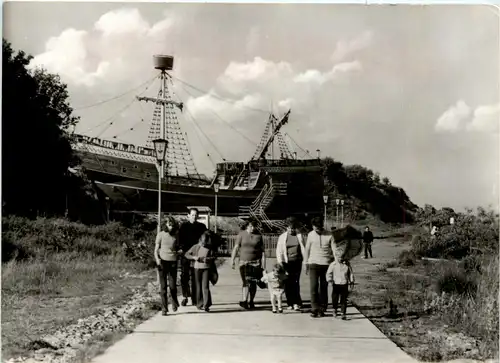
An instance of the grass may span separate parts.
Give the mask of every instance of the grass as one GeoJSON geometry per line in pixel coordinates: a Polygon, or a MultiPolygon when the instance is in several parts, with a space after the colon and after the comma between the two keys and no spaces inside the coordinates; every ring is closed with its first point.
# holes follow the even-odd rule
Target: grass
{"type": "Polygon", "coordinates": [[[431,261],[418,259],[408,245],[389,239],[374,243],[374,252],[376,259],[355,261],[355,271],[359,285],[354,291],[351,297],[355,305],[386,335],[410,355],[422,361],[432,361],[449,360],[457,358],[484,359],[498,358],[499,319],[498,310],[499,277],[498,272],[498,254],[480,258],[470,258],[462,262],[441,260],[431,261]],[[455,341],[455,346],[449,343],[455,341]],[[469,345],[473,347],[467,351],[469,345]]]}
{"type": "MultiPolygon", "coordinates": [[[[135,289],[145,287],[147,283],[156,279],[155,271],[147,268],[151,262],[154,232],[129,229],[115,223],[104,226],[90,227],[62,220],[40,219],[33,221],[12,217],[2,219],[2,360],[30,353],[31,343],[61,327],[98,312],[106,307],[119,305],[129,299],[135,289]]],[[[420,259],[417,253],[411,251],[412,234],[420,233],[413,227],[390,228],[379,224],[371,227],[377,238],[373,245],[374,259],[353,261],[357,284],[351,299],[359,309],[391,339],[414,357],[425,361],[450,360],[466,353],[450,349],[447,338],[452,334],[462,332],[478,341],[477,350],[469,354],[468,358],[498,358],[498,254],[488,254],[489,258],[468,256],[461,261],[430,261],[420,259]]],[[[124,331],[95,337],[82,348],[77,360],[83,362],[93,357],[122,336],[124,331]]],[[[419,252],[426,250],[421,238],[417,245],[419,252]]],[[[138,322],[149,317],[148,313],[136,317],[138,322]]],[[[436,241],[432,241],[432,254],[436,255],[436,241]]]]}
{"type": "MultiPolygon", "coordinates": [[[[35,221],[17,217],[3,217],[2,225],[2,360],[20,356],[28,356],[34,348],[34,343],[46,334],[50,334],[63,327],[75,323],[80,319],[96,314],[108,307],[118,306],[126,302],[137,289],[146,289],[148,282],[156,282],[156,270],[152,268],[155,230],[128,229],[117,223],[100,226],[87,226],[61,219],[40,218],[35,221]]],[[[79,349],[75,362],[86,362],[122,337],[126,332],[119,331],[94,337],[79,349]]],[[[135,323],[144,321],[159,310],[159,304],[153,305],[133,318],[135,323]]]]}
{"type": "Polygon", "coordinates": [[[145,287],[149,281],[154,281],[156,276],[154,271],[148,268],[148,260],[138,253],[126,256],[123,244],[134,245],[146,239],[145,251],[151,249],[154,242],[147,234],[125,228],[118,224],[91,227],[58,219],[39,219],[32,221],[15,217],[9,217],[2,220],[2,256],[4,260],[2,264],[2,360],[21,355],[28,355],[31,350],[31,344],[45,334],[49,334],[66,325],[74,323],[79,319],[95,314],[107,307],[119,305],[129,299],[136,289],[145,287]],[[7,255],[10,259],[5,261],[7,255]]]}

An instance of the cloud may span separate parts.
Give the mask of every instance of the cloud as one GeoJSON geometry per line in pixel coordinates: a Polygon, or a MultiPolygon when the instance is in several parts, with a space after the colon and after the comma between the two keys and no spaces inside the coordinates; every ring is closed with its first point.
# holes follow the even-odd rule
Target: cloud
{"type": "Polygon", "coordinates": [[[136,34],[146,35],[150,29],[148,22],[144,20],[138,10],[139,9],[131,9],[125,8],[109,12],[101,16],[94,26],[96,30],[100,31],[103,37],[118,36],[136,34]]]}
{"type": "Polygon", "coordinates": [[[294,81],[298,83],[313,83],[322,84],[326,82],[334,80],[341,75],[349,72],[360,71],[362,70],[362,66],[360,62],[356,60],[352,62],[347,62],[334,65],[332,69],[328,72],[322,73],[317,70],[309,70],[294,77],[294,81]]]}
{"type": "Polygon", "coordinates": [[[87,30],[66,29],[57,36],[50,38],[45,45],[45,51],[35,56],[30,64],[31,68],[42,66],[50,72],[57,73],[61,76],[62,80],[72,86],[96,87],[104,82],[111,84],[115,82],[130,82],[131,78],[144,81],[144,75],[137,71],[142,67],[151,69],[151,59],[143,54],[152,54],[163,51],[165,39],[179,20],[171,13],[166,12],[163,19],[151,25],[145,20],[136,8],[123,8],[105,13],[95,23],[93,29],[87,30]]]}
{"type": "Polygon", "coordinates": [[[265,101],[259,94],[251,94],[246,96],[231,103],[222,99],[213,89],[208,94],[195,98],[191,98],[185,103],[191,115],[196,119],[212,119],[222,123],[221,118],[226,121],[236,122],[242,120],[248,116],[248,110],[254,108],[258,108],[262,106],[265,101]]]}
{"type": "Polygon", "coordinates": [[[366,31],[361,34],[355,38],[347,41],[345,40],[341,40],[337,42],[336,47],[330,59],[334,62],[338,62],[343,60],[353,53],[368,47],[371,43],[373,38],[373,31],[366,31]]]}
{"type": "Polygon", "coordinates": [[[500,119],[500,102],[499,104],[491,105],[480,106],[475,109],[473,117],[470,123],[467,124],[466,129],[470,131],[489,132],[498,132],[500,119]]]}
{"type": "Polygon", "coordinates": [[[435,130],[439,132],[449,132],[458,131],[463,125],[463,121],[470,117],[472,110],[463,100],[459,100],[456,104],[452,106],[439,117],[435,126],[435,130]]]}
{"type": "Polygon", "coordinates": [[[474,132],[495,132],[498,130],[500,118],[500,104],[486,105],[481,105],[473,109],[462,100],[460,100],[453,106],[452,106],[439,117],[435,126],[435,130],[439,132],[455,132],[463,130],[474,132]]]}
{"type": "Polygon", "coordinates": [[[275,62],[256,56],[252,61],[244,62],[230,62],[226,69],[218,78],[215,87],[205,95],[187,100],[187,107],[195,117],[214,117],[210,109],[220,114],[221,117],[229,117],[228,121],[236,121],[248,117],[248,109],[268,109],[271,101],[278,112],[283,112],[290,108],[297,108],[305,110],[313,104],[314,92],[329,83],[333,84],[341,76],[347,76],[363,70],[360,60],[336,64],[328,71],[322,72],[316,69],[309,69],[302,72],[296,71],[291,63],[283,61],[275,62]],[[220,99],[222,95],[235,102],[227,102],[220,99]]]}
{"type": "Polygon", "coordinates": [[[291,64],[283,61],[275,63],[274,62],[265,60],[260,57],[256,57],[251,61],[243,63],[237,62],[230,62],[222,76],[218,80],[221,85],[228,87],[235,84],[245,84],[254,83],[263,84],[285,78],[289,77],[293,72],[291,64]]]}
{"type": "MultiPolygon", "coordinates": [[[[228,121],[238,121],[248,117],[248,108],[268,110],[271,102],[275,111],[283,112],[290,108],[294,108],[295,112],[305,112],[314,105],[314,97],[321,88],[333,84],[342,77],[349,77],[364,70],[361,61],[357,59],[344,62],[339,61],[356,51],[368,47],[373,37],[372,32],[366,31],[351,41],[339,41],[332,57],[331,68],[324,71],[316,69],[297,70],[293,64],[287,61],[274,61],[257,56],[247,62],[231,61],[217,79],[215,87],[206,94],[195,98],[190,98],[186,104],[191,113],[196,117],[205,117],[214,118],[213,110],[224,119],[228,116],[228,121]],[[220,98],[228,98],[234,102],[223,102],[220,98]]],[[[260,37],[260,28],[254,26],[248,34],[246,42],[247,52],[252,52],[257,45],[260,37]]]]}

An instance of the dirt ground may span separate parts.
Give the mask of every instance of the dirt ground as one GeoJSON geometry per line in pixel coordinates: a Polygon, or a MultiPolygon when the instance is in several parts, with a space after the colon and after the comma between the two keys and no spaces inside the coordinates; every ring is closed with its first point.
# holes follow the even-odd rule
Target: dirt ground
{"type": "Polygon", "coordinates": [[[356,284],[350,296],[350,301],[387,336],[411,356],[421,361],[445,361],[458,358],[479,359],[494,358],[492,357],[483,357],[478,344],[474,339],[466,336],[466,332],[459,332],[451,326],[444,325],[438,316],[422,313],[422,302],[424,290],[428,288],[430,277],[422,274],[422,270],[418,265],[407,268],[395,267],[386,267],[392,265],[402,251],[411,249],[409,239],[400,237],[377,240],[373,243],[373,258],[362,259],[363,253],[351,261],[356,279],[356,284]]]}

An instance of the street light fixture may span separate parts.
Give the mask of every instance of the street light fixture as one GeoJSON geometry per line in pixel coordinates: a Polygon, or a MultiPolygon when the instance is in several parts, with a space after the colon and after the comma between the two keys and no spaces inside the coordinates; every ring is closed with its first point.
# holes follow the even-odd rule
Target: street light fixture
{"type": "Polygon", "coordinates": [[[341,203],[341,228],[343,228],[344,224],[344,201],[342,198],[341,203]]]}
{"type": "Polygon", "coordinates": [[[154,146],[155,154],[157,160],[158,166],[158,209],[157,230],[158,234],[161,230],[161,181],[163,177],[164,173],[164,166],[168,142],[167,140],[159,138],[152,141],[154,146]]]}
{"type": "Polygon", "coordinates": [[[339,208],[340,200],[338,199],[336,199],[336,225],[338,229],[339,223],[339,208]]]}
{"type": "Polygon", "coordinates": [[[327,214],[327,209],[328,195],[323,195],[324,207],[324,225],[326,228],[327,214]]]}
{"type": "Polygon", "coordinates": [[[214,186],[215,196],[215,213],[214,211],[215,217],[215,225],[214,230],[216,234],[217,232],[217,217],[218,199],[218,194],[220,186],[218,183],[214,183],[213,188],[214,186]]]}

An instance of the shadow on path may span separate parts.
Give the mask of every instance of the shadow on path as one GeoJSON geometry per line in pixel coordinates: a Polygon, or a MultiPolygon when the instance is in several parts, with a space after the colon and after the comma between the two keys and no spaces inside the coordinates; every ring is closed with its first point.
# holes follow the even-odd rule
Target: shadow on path
{"type": "Polygon", "coordinates": [[[295,335],[261,333],[228,333],[206,332],[195,331],[193,332],[180,332],[158,331],[152,331],[142,330],[140,331],[136,331],[136,334],[144,334],[167,335],[195,335],[218,336],[230,336],[259,337],[282,338],[294,338],[317,339],[338,339],[361,340],[386,340],[386,337],[377,337],[355,336],[357,337],[349,336],[321,335],[313,335],[309,334],[305,335],[295,335]]]}

